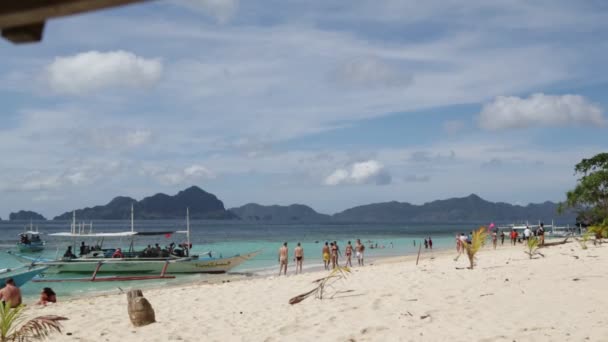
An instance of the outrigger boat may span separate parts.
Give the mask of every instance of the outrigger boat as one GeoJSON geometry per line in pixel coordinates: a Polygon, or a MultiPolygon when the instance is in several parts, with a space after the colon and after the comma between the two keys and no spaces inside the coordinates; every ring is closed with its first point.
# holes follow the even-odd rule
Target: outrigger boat
{"type": "Polygon", "coordinates": [[[26,227],[25,231],[19,234],[20,240],[17,244],[17,247],[21,253],[34,253],[43,251],[45,247],[45,242],[40,239],[40,232],[30,223],[29,227],[26,227]]]}
{"type": "Polygon", "coordinates": [[[38,265],[48,267],[44,274],[71,273],[86,273],[93,274],[90,278],[46,280],[42,281],[70,281],[135,280],[169,278],[168,274],[217,273],[225,273],[257,255],[259,252],[250,253],[228,257],[216,257],[210,252],[201,257],[197,255],[190,255],[190,227],[189,216],[187,215],[187,231],[138,232],[133,229],[133,212],[131,218],[131,231],[111,233],[93,233],[92,227],[76,226],[74,217],[71,232],[49,234],[50,236],[67,237],[80,241],[85,238],[93,238],[102,239],[116,237],[131,239],[129,250],[125,252],[120,251],[121,256],[117,257],[116,252],[119,248],[104,249],[101,244],[91,248],[84,246],[80,257],[65,257],[55,260],[38,260],[22,255],[12,254],[19,258],[30,261],[34,265],[38,265]],[[178,254],[174,251],[151,251],[147,249],[140,251],[134,250],[134,238],[141,236],[155,236],[168,234],[186,234],[186,243],[181,244],[182,250],[178,254]],[[120,274],[120,277],[97,278],[98,273],[120,274]],[[151,274],[154,273],[161,275],[137,276],[141,274],[151,274]]]}
{"type": "Polygon", "coordinates": [[[8,268],[0,269],[0,288],[5,287],[5,282],[8,278],[12,278],[15,282],[16,286],[20,287],[47,269],[47,267],[41,266],[22,266],[14,268],[8,268]]]}

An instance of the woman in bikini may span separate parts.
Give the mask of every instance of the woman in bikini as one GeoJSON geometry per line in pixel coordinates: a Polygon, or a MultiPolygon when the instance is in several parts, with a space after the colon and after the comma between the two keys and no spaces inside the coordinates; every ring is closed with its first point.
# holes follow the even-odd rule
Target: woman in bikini
{"type": "Polygon", "coordinates": [[[332,269],[335,269],[337,265],[338,253],[338,247],[332,242],[330,245],[331,257],[332,269]]]}
{"type": "Polygon", "coordinates": [[[351,244],[351,241],[348,241],[345,252],[347,258],[346,262],[346,266],[352,267],[351,259],[352,255],[353,248],[351,244]]]}

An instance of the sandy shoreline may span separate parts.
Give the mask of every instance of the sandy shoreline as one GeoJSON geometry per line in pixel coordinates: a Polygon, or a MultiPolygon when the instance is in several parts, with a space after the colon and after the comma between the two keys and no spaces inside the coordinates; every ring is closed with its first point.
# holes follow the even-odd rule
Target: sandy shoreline
{"type": "Polygon", "coordinates": [[[338,289],[352,291],[322,300],[310,298],[296,305],[288,305],[288,299],[314,288],[310,281],[326,275],[327,271],[318,271],[284,277],[246,278],[240,281],[209,284],[193,284],[163,289],[143,290],[156,312],[157,323],[141,328],[132,328],[127,315],[126,295],[102,295],[90,298],[78,298],[42,308],[30,306],[28,315],[56,314],[68,317],[63,335],[53,335],[52,341],[162,341],[173,340],[196,341],[430,341],[563,341],[604,340],[608,334],[608,299],[604,295],[608,277],[604,271],[608,253],[608,247],[591,247],[583,251],[577,243],[569,244],[542,249],[545,258],[529,260],[522,246],[480,250],[477,269],[473,270],[461,269],[469,264],[464,256],[454,262],[454,251],[423,252],[419,265],[415,265],[415,256],[383,259],[363,268],[355,267],[351,275],[338,289]]]}

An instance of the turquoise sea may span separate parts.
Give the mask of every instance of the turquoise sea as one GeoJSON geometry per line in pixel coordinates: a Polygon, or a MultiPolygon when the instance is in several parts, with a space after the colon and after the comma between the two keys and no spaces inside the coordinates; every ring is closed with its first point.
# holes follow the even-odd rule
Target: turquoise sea
{"type": "MultiPolygon", "coordinates": [[[[434,249],[454,248],[454,237],[456,233],[469,231],[479,224],[372,223],[298,224],[270,224],[246,223],[235,221],[191,221],[191,240],[193,244],[192,254],[202,254],[211,251],[217,256],[227,256],[261,250],[260,254],[237,268],[233,269],[231,273],[259,276],[275,274],[278,270],[277,259],[277,250],[283,242],[287,242],[291,252],[298,241],[302,244],[305,254],[304,269],[322,268],[321,249],[325,241],[337,241],[342,251],[349,240],[354,244],[357,238],[366,243],[366,258],[368,262],[381,257],[399,256],[417,253],[419,244],[428,236],[432,236],[434,249]],[[368,248],[377,244],[378,248],[368,248]]],[[[43,287],[52,287],[60,297],[71,296],[80,296],[93,292],[114,292],[119,289],[126,290],[133,287],[155,287],[211,279],[214,275],[199,274],[179,276],[175,279],[129,282],[28,283],[21,288],[25,297],[37,296],[43,287]]],[[[40,256],[46,258],[59,258],[68,246],[74,244],[79,245],[81,241],[73,241],[45,235],[51,233],[70,231],[70,221],[42,221],[33,223],[42,234],[42,239],[46,241],[46,249],[40,256]]],[[[0,221],[0,268],[19,266],[21,263],[5,251],[14,250],[19,234],[29,222],[18,222],[0,221]]],[[[135,221],[135,230],[143,232],[185,230],[185,224],[183,220],[135,221]]],[[[136,249],[143,248],[148,244],[158,243],[162,246],[185,241],[185,234],[175,234],[170,236],[138,237],[135,241],[136,249]]],[[[93,225],[94,233],[130,231],[130,221],[94,221],[93,225]]],[[[128,248],[131,238],[110,238],[103,242],[104,246],[128,248]]],[[[96,241],[87,240],[87,245],[96,241]]],[[[289,271],[293,271],[293,262],[289,271]]]]}

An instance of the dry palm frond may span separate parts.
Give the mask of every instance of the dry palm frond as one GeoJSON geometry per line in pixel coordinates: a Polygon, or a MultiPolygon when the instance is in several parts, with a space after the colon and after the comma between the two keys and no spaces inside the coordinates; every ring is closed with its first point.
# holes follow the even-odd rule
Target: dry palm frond
{"type": "Polygon", "coordinates": [[[18,328],[17,327],[24,321],[23,314],[24,306],[21,305],[15,308],[10,308],[10,305],[0,305],[0,342],[11,341],[26,341],[41,340],[47,337],[54,332],[61,332],[61,325],[60,321],[67,320],[67,318],[53,315],[41,316],[32,319],[26,322],[18,328]]]}
{"type": "Polygon", "coordinates": [[[322,300],[325,293],[326,288],[330,287],[337,281],[342,280],[347,278],[351,270],[347,267],[336,267],[328,276],[318,279],[314,280],[313,283],[319,284],[310,291],[307,292],[294,297],[289,300],[290,305],[296,304],[313,295],[317,295],[315,297],[322,300]]]}
{"type": "Polygon", "coordinates": [[[469,243],[463,240],[463,247],[469,259],[470,263],[470,269],[474,269],[474,262],[476,253],[484,246],[488,235],[486,227],[482,226],[472,233],[472,241],[469,243]]]}
{"type": "Polygon", "coordinates": [[[531,236],[527,241],[527,242],[526,246],[528,250],[523,252],[529,255],[530,259],[532,259],[534,255],[539,255],[543,257],[544,257],[544,255],[538,251],[539,247],[539,241],[537,237],[535,236],[531,236]]]}

